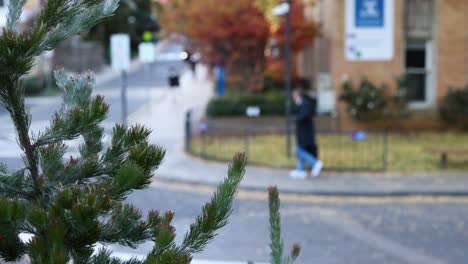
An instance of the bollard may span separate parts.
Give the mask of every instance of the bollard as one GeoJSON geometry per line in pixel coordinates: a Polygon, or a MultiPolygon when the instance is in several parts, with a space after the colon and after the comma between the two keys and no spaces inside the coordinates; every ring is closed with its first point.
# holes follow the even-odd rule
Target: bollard
{"type": "Polygon", "coordinates": [[[202,158],[206,158],[207,157],[206,152],[206,135],[208,130],[208,126],[206,122],[200,122],[199,127],[201,138],[201,146],[200,155],[202,158]]]}
{"type": "Polygon", "coordinates": [[[383,162],[383,171],[385,172],[387,170],[388,164],[388,133],[386,130],[383,135],[383,158],[382,156],[383,162]]]}
{"type": "Polygon", "coordinates": [[[244,131],[244,148],[245,154],[248,158],[249,154],[249,132],[248,128],[245,128],[244,131]]]}
{"type": "Polygon", "coordinates": [[[207,158],[206,149],[206,131],[202,130],[201,133],[201,150],[200,154],[201,158],[205,159],[207,158]]]}
{"type": "Polygon", "coordinates": [[[192,137],[191,124],[191,117],[192,113],[190,109],[186,112],[185,121],[185,150],[188,152],[192,151],[191,150],[191,141],[192,137]]]}

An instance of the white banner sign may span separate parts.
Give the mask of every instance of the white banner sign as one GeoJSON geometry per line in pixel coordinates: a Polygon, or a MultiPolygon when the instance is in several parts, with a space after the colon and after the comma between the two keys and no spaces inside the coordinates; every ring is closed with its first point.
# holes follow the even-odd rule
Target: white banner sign
{"type": "Polygon", "coordinates": [[[348,61],[381,61],[392,60],[394,56],[394,12],[395,5],[394,0],[345,0],[345,56],[348,61]]]}
{"type": "Polygon", "coordinates": [[[317,82],[318,102],[317,111],[320,113],[331,113],[335,112],[335,100],[336,100],[334,92],[332,89],[331,76],[329,73],[322,72],[317,74],[317,82]]]}
{"type": "Polygon", "coordinates": [[[130,67],[131,54],[130,51],[130,38],[128,34],[115,34],[111,36],[111,65],[114,70],[124,71],[128,71],[130,67]]]}
{"type": "Polygon", "coordinates": [[[151,63],[155,62],[156,57],[155,50],[155,45],[152,43],[147,42],[143,43],[140,43],[138,49],[139,47],[139,61],[143,63],[151,63]]]}

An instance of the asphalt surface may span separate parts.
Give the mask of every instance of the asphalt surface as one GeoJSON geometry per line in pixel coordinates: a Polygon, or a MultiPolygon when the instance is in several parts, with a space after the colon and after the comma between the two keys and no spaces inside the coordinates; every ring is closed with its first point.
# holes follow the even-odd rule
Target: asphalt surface
{"type": "MultiPolygon", "coordinates": [[[[325,201],[319,198],[312,198],[307,201],[295,201],[289,200],[282,202],[281,210],[282,218],[282,229],[286,253],[294,243],[300,243],[302,251],[297,263],[311,264],[346,263],[366,264],[385,263],[399,264],[408,263],[468,263],[466,248],[468,241],[468,200],[458,199],[450,200],[407,198],[400,200],[375,200],[371,198],[364,198],[357,200],[342,198],[325,201]]],[[[268,206],[265,198],[259,197],[253,198],[241,193],[235,203],[233,213],[229,223],[203,253],[195,256],[198,258],[212,260],[269,262],[269,252],[268,206]]],[[[211,198],[208,191],[168,189],[164,186],[154,186],[148,189],[134,193],[129,197],[128,202],[136,205],[145,212],[155,208],[162,212],[170,210],[175,211],[174,224],[178,233],[178,242],[201,210],[201,206],[211,198]]],[[[142,254],[151,248],[151,244],[145,244],[135,251],[119,248],[119,251],[142,254]]]]}

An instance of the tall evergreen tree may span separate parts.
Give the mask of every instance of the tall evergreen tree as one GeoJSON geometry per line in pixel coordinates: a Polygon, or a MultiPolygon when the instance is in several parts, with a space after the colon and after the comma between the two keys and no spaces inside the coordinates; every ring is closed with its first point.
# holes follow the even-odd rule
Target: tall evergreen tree
{"type": "Polygon", "coordinates": [[[34,57],[54,48],[67,38],[91,27],[102,19],[111,15],[118,7],[118,0],[48,0],[32,29],[27,32],[19,32],[18,23],[25,0],[10,0],[7,27],[0,36],[0,101],[8,111],[17,133],[18,142],[23,152],[24,168],[12,171],[0,164],[0,262],[12,262],[28,256],[31,263],[43,264],[80,263],[112,264],[125,263],[190,263],[192,254],[201,251],[221,227],[227,224],[238,185],[243,177],[246,160],[243,154],[236,155],[226,178],[191,226],[180,245],[175,244],[175,229],[171,224],[173,212],[160,213],[152,210],[144,220],[141,212],[133,206],[125,203],[125,199],[133,190],[145,188],[151,181],[154,171],[161,163],[165,154],[164,150],[148,142],[149,130],[141,126],[128,127],[119,124],[114,127],[110,146],[106,147],[102,142],[104,130],[100,123],[107,117],[108,107],[101,96],[93,96],[94,78],[91,73],[75,76],[69,75],[60,70],[55,72],[56,83],[64,92],[62,106],[53,116],[49,126],[42,132],[30,132],[31,116],[25,105],[22,77],[32,69],[34,57]],[[111,257],[111,252],[104,249],[93,255],[95,243],[108,244],[113,243],[133,247],[145,241],[153,241],[156,245],[144,260],[122,261],[111,257]],[[67,140],[82,139],[78,156],[65,158],[67,140]],[[18,235],[22,233],[33,234],[30,242],[23,242],[18,235]]]}

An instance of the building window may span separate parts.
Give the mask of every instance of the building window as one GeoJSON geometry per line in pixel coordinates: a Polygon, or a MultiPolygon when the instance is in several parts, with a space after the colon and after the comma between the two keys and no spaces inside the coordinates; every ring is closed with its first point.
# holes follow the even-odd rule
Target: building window
{"type": "Polygon", "coordinates": [[[434,10],[434,5],[433,0],[407,0],[406,3],[406,32],[408,38],[419,38],[430,39],[432,38],[432,34],[434,10]]]}
{"type": "Polygon", "coordinates": [[[408,96],[410,101],[417,102],[423,102],[427,99],[426,92],[426,81],[427,77],[426,60],[427,52],[425,43],[414,43],[410,42],[407,44],[406,53],[405,64],[408,81],[408,96]]]}
{"type": "Polygon", "coordinates": [[[433,53],[432,45],[434,18],[434,0],[405,0],[406,8],[405,14],[406,18],[405,36],[406,34],[405,59],[405,67],[408,84],[408,96],[411,103],[425,107],[431,105],[434,86],[432,82],[433,67],[432,63],[433,53]]]}

